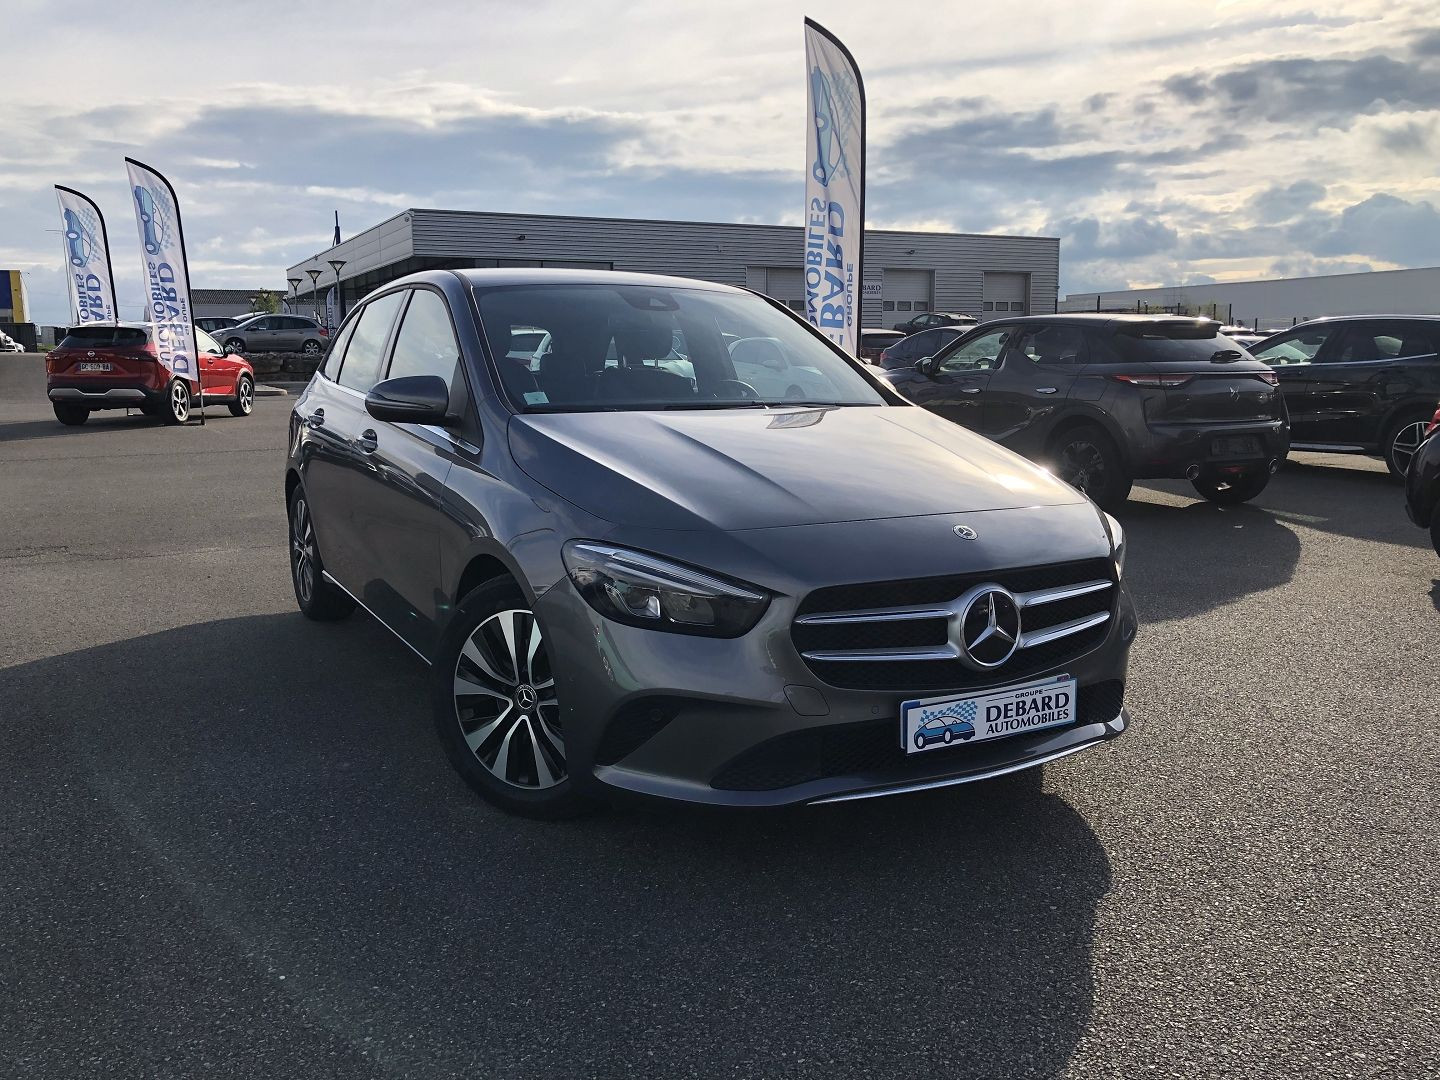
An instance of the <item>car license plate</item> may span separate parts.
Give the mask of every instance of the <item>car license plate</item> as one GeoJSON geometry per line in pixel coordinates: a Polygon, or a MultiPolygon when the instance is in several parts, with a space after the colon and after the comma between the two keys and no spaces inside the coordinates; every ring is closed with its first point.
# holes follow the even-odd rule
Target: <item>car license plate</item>
{"type": "Polygon", "coordinates": [[[1259,438],[1252,436],[1225,436],[1212,439],[1212,455],[1226,457],[1259,456],[1261,452],[1259,438]]]}
{"type": "Polygon", "coordinates": [[[77,365],[76,370],[80,372],[108,372],[112,370],[112,365],[108,362],[82,362],[77,365]]]}
{"type": "Polygon", "coordinates": [[[985,741],[1073,723],[1075,719],[1076,681],[1067,674],[1043,680],[972,695],[953,696],[906,701],[901,706],[901,735],[906,753],[917,753],[949,746],[985,741]]]}

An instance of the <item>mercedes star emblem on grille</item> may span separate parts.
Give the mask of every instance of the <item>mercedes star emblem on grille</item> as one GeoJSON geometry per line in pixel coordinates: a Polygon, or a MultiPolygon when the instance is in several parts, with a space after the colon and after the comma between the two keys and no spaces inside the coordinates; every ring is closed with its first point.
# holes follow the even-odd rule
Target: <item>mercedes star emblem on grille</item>
{"type": "Polygon", "coordinates": [[[959,649],[962,662],[976,670],[987,670],[997,668],[1009,660],[1019,646],[1021,635],[1020,607],[1014,595],[1000,585],[983,584],[975,587],[962,596],[956,606],[959,617],[952,631],[952,641],[959,649]]]}

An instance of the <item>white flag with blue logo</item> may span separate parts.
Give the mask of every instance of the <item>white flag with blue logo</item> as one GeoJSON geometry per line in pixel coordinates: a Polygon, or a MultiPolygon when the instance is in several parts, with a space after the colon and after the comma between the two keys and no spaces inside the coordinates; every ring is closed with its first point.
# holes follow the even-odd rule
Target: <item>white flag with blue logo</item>
{"type": "Polygon", "coordinates": [[[857,355],[861,324],[861,272],[863,251],[865,146],[865,94],[858,67],[845,45],[808,17],[804,28],[808,101],[804,272],[807,320],[850,355],[857,355]]]}
{"type": "Polygon", "coordinates": [[[327,294],[325,304],[325,324],[326,328],[329,332],[333,333],[336,328],[336,289],[332,285],[327,294]]]}
{"type": "Polygon", "coordinates": [[[77,324],[116,322],[118,318],[107,233],[103,216],[94,201],[74,189],[55,185],[61,215],[65,268],[72,313],[77,324]]]}
{"type": "Polygon", "coordinates": [[[126,163],[141,248],[147,319],[154,327],[154,343],[161,362],[172,374],[186,378],[198,389],[197,348],[192,315],[193,308],[178,200],[170,183],[160,173],[127,156],[126,163]]]}

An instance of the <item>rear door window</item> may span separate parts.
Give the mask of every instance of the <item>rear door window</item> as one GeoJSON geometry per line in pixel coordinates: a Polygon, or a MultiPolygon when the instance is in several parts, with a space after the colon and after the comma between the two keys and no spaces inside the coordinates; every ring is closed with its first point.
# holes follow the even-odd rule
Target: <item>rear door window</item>
{"type": "Polygon", "coordinates": [[[383,365],[385,349],[395,317],[406,295],[405,291],[397,291],[370,302],[362,312],[345,350],[337,380],[339,384],[361,393],[367,393],[378,380],[383,365]]]}
{"type": "Polygon", "coordinates": [[[1366,323],[1347,327],[1335,358],[1336,362],[1364,362],[1383,361],[1422,356],[1434,353],[1435,349],[1423,327],[1401,322],[1366,323]]]}
{"type": "Polygon", "coordinates": [[[1074,366],[1086,363],[1086,346],[1083,332],[1079,327],[1060,325],[1041,325],[1024,329],[1009,355],[1018,358],[1022,357],[1032,363],[1050,366],[1074,366]]]}

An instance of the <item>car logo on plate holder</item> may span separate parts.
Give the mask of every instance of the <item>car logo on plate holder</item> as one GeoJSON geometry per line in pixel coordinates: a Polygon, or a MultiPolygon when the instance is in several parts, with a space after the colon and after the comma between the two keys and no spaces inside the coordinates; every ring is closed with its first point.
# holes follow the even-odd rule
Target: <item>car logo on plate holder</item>
{"type": "Polygon", "coordinates": [[[963,540],[974,540],[978,538],[978,533],[970,526],[961,524],[953,527],[954,533],[963,540]]]}

